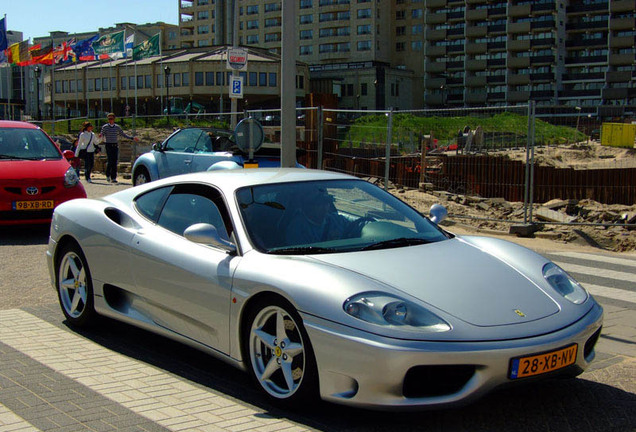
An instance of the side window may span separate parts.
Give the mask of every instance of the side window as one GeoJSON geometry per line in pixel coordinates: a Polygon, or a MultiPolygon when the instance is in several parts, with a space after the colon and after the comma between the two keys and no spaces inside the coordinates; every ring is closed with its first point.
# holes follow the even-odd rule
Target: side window
{"type": "Polygon", "coordinates": [[[164,150],[172,151],[187,152],[193,152],[199,138],[202,132],[200,129],[184,129],[177,133],[167,140],[165,145],[164,150]]]}
{"type": "Polygon", "coordinates": [[[224,205],[218,192],[208,187],[197,185],[183,186],[176,188],[166,201],[157,222],[160,226],[182,236],[187,227],[197,223],[207,223],[215,226],[220,236],[225,239],[229,239],[228,229],[232,228],[224,205]]]}
{"type": "Polygon", "coordinates": [[[214,138],[211,132],[203,133],[199,137],[195,151],[195,152],[200,153],[208,153],[213,151],[213,140],[214,138]]]}
{"type": "Polygon", "coordinates": [[[137,210],[144,216],[154,222],[156,222],[162,207],[168,195],[172,189],[172,187],[166,187],[158,189],[146,193],[136,198],[135,203],[137,210]]]}

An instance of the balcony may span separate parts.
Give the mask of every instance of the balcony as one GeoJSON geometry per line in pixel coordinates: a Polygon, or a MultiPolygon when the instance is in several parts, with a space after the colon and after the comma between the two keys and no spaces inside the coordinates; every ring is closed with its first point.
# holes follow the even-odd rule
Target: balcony
{"type": "Polygon", "coordinates": [[[554,28],[556,26],[556,22],[553,20],[550,20],[546,21],[536,21],[531,23],[531,29],[535,30],[538,29],[554,28]]]}
{"type": "Polygon", "coordinates": [[[501,84],[505,83],[506,79],[507,78],[503,75],[490,75],[486,77],[486,80],[488,84],[501,84]]]}
{"type": "Polygon", "coordinates": [[[450,45],[447,47],[447,51],[449,54],[454,53],[459,53],[464,52],[464,46],[462,45],[450,45]]]}
{"type": "Polygon", "coordinates": [[[489,25],[487,28],[489,33],[502,33],[506,32],[506,26],[505,24],[502,24],[498,25],[489,25]]]}
{"type": "Polygon", "coordinates": [[[508,84],[511,85],[525,85],[530,83],[530,79],[528,74],[509,74],[508,77],[508,84]]]}
{"type": "Polygon", "coordinates": [[[585,22],[568,22],[566,26],[566,32],[569,31],[596,29],[602,30],[607,29],[608,25],[608,20],[601,20],[603,21],[585,22]]]}
{"type": "Polygon", "coordinates": [[[445,6],[446,6],[446,0],[428,0],[426,3],[427,8],[441,8],[445,6]]]}
{"type": "Polygon", "coordinates": [[[487,62],[487,66],[490,67],[505,66],[506,63],[506,59],[502,58],[500,59],[488,59],[487,62]]]}
{"type": "Polygon", "coordinates": [[[487,64],[486,60],[468,60],[466,63],[466,70],[476,71],[485,70],[487,66],[487,64]]]}
{"type": "Polygon", "coordinates": [[[441,94],[431,94],[427,93],[425,97],[425,103],[428,105],[443,105],[444,103],[444,96],[441,94]]]}
{"type": "Polygon", "coordinates": [[[610,21],[610,28],[613,30],[628,30],[632,29],[636,27],[636,18],[612,18],[610,21]]]}
{"type": "Polygon", "coordinates": [[[575,73],[577,74],[572,73],[564,74],[562,79],[565,81],[580,81],[601,80],[605,80],[605,75],[602,71],[597,73],[575,73]]]}
{"type": "Polygon", "coordinates": [[[459,12],[455,12],[447,13],[447,20],[450,21],[455,21],[464,20],[465,16],[464,12],[462,11],[457,11],[459,12]]]}
{"type": "Polygon", "coordinates": [[[442,40],[446,39],[446,30],[442,29],[438,30],[429,30],[426,34],[427,41],[428,40],[433,41],[442,40]]]}
{"type": "Polygon", "coordinates": [[[464,35],[464,27],[457,27],[459,28],[448,29],[447,32],[447,37],[451,38],[454,36],[458,36],[463,37],[464,35]]]}
{"type": "Polygon", "coordinates": [[[529,16],[531,13],[531,6],[530,4],[527,4],[523,5],[510,5],[508,13],[510,17],[522,17],[529,16]]]}
{"type": "Polygon", "coordinates": [[[629,82],[631,79],[631,75],[632,75],[630,71],[612,71],[607,73],[606,77],[606,81],[609,83],[620,82],[629,82]]]}
{"type": "Polygon", "coordinates": [[[601,97],[601,89],[574,90],[569,90],[566,89],[560,92],[560,97],[601,97]]]}
{"type": "Polygon", "coordinates": [[[552,63],[554,62],[554,56],[552,55],[548,55],[544,56],[535,56],[530,58],[530,63],[533,65],[537,64],[552,63]]]}
{"type": "Polygon", "coordinates": [[[442,73],[446,71],[446,62],[427,62],[426,65],[426,72],[429,73],[442,73]]]}
{"type": "Polygon", "coordinates": [[[530,74],[530,77],[531,81],[535,82],[540,81],[550,81],[554,80],[554,75],[551,73],[537,73],[533,74],[530,74]]]}
{"type": "Polygon", "coordinates": [[[506,7],[500,7],[496,8],[493,8],[488,10],[488,17],[491,18],[495,18],[501,16],[505,16],[506,14],[506,7]]]}
{"type": "Polygon", "coordinates": [[[609,63],[611,66],[632,65],[634,62],[634,54],[610,54],[609,57],[609,63]]]}
{"type": "Polygon", "coordinates": [[[530,98],[530,92],[528,91],[510,91],[509,93],[508,91],[508,96],[507,100],[510,102],[526,102],[531,99],[530,98]]]}
{"type": "Polygon", "coordinates": [[[504,92],[489,92],[487,95],[487,100],[489,101],[505,99],[506,93],[504,92]]]}
{"type": "Polygon", "coordinates": [[[445,65],[447,65],[447,69],[463,69],[464,67],[464,62],[462,61],[450,61],[445,65]]]}
{"type": "MultiPolygon", "coordinates": [[[[567,6],[567,14],[585,14],[597,12],[608,12],[608,4],[598,3],[600,4],[592,4],[586,5],[580,4],[576,4],[576,6],[567,6]]],[[[611,3],[614,1],[612,0],[607,3],[611,3]]]]}
{"type": "Polygon", "coordinates": [[[468,26],[465,30],[466,37],[471,38],[485,37],[487,35],[488,31],[487,27],[483,26],[468,26]]]}
{"type": "Polygon", "coordinates": [[[530,40],[509,40],[508,45],[508,49],[511,51],[517,52],[522,51],[528,51],[530,50],[531,42],[530,40]]]}
{"type": "Polygon", "coordinates": [[[426,50],[426,55],[429,56],[434,57],[445,56],[446,54],[446,46],[429,46],[426,50]]]}
{"type": "Polygon", "coordinates": [[[426,24],[429,25],[441,24],[446,22],[447,20],[447,14],[445,13],[432,13],[428,12],[426,15],[426,24]]]}
{"type": "Polygon", "coordinates": [[[425,87],[429,89],[438,89],[445,85],[446,85],[446,79],[444,78],[427,78],[425,81],[425,87]]]}
{"type": "Polygon", "coordinates": [[[532,7],[532,12],[539,12],[548,11],[553,12],[551,11],[556,11],[556,2],[552,2],[550,3],[545,3],[533,4],[532,7]]]}
{"type": "Polygon", "coordinates": [[[633,0],[612,0],[608,3],[610,3],[610,11],[613,13],[617,13],[630,12],[634,9],[634,4],[633,0]]]}
{"type": "Polygon", "coordinates": [[[484,43],[480,43],[468,42],[466,45],[466,53],[472,55],[485,53],[487,50],[487,45],[484,43]]]}
{"type": "Polygon", "coordinates": [[[473,104],[482,104],[486,102],[487,100],[487,93],[485,92],[468,92],[465,96],[466,103],[473,104]]]}
{"type": "Polygon", "coordinates": [[[508,33],[512,34],[521,33],[529,33],[531,29],[531,23],[529,22],[516,22],[518,23],[513,23],[509,24],[508,29],[508,33]]]}
{"type": "Polygon", "coordinates": [[[628,36],[623,36],[619,37],[615,36],[610,36],[610,47],[613,48],[626,48],[633,47],[635,42],[634,37],[628,36]]]}
{"type": "Polygon", "coordinates": [[[506,42],[491,42],[487,44],[488,51],[489,50],[504,50],[506,47],[506,42]]]}
{"type": "Polygon", "coordinates": [[[484,21],[488,18],[488,13],[487,9],[473,9],[471,10],[467,10],[466,13],[466,20],[471,21],[484,21]]]}
{"type": "Polygon", "coordinates": [[[543,39],[535,39],[531,40],[531,44],[529,44],[533,47],[552,46],[556,45],[555,44],[555,39],[553,38],[547,38],[543,39]]]}
{"type": "Polygon", "coordinates": [[[530,66],[530,58],[528,57],[510,57],[508,60],[508,66],[511,68],[526,68],[530,66]]]}
{"type": "Polygon", "coordinates": [[[628,98],[628,89],[626,88],[605,88],[602,93],[602,97],[605,99],[623,99],[628,98]]]}
{"type": "Polygon", "coordinates": [[[487,81],[485,76],[472,76],[466,78],[465,83],[466,87],[483,87],[486,85],[487,81]]]}
{"type": "Polygon", "coordinates": [[[462,78],[448,78],[446,81],[447,85],[450,86],[454,86],[463,85],[464,83],[464,79],[462,78]]]}
{"type": "Polygon", "coordinates": [[[566,47],[571,48],[578,48],[594,46],[604,46],[607,42],[607,37],[590,39],[588,38],[575,37],[570,39],[566,42],[566,47]]]}
{"type": "MultiPolygon", "coordinates": [[[[577,56],[575,57],[566,57],[565,62],[567,64],[580,64],[601,63],[607,63],[607,56],[577,56]]],[[[633,55],[631,58],[633,59],[633,55]]],[[[619,63],[622,64],[624,63],[619,63]]]]}
{"type": "Polygon", "coordinates": [[[554,92],[550,90],[544,90],[540,91],[531,91],[529,96],[533,99],[550,99],[554,97],[554,92]]]}

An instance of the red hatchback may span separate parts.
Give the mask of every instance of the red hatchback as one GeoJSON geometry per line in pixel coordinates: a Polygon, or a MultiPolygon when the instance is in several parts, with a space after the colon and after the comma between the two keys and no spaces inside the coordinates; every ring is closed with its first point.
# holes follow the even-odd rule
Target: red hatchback
{"type": "Polygon", "coordinates": [[[65,157],[73,157],[72,151],[66,151],[64,155],[44,131],[32,124],[14,121],[0,121],[0,225],[50,223],[54,208],[65,201],[77,198],[86,198],[86,192],[79,180],[78,176],[65,157]]]}

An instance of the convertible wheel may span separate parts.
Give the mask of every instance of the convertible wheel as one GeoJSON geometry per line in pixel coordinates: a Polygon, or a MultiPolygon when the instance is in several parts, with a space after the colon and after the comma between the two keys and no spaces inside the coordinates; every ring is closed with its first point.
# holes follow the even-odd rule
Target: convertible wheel
{"type": "Polygon", "coordinates": [[[263,390],[272,398],[279,402],[294,404],[314,397],[317,392],[317,378],[315,362],[310,342],[299,315],[290,305],[286,305],[281,301],[273,301],[266,305],[261,305],[253,309],[250,315],[247,329],[249,333],[244,339],[247,344],[245,352],[249,355],[250,371],[252,376],[263,390]]]}
{"type": "Polygon", "coordinates": [[[79,246],[72,244],[64,248],[60,253],[56,263],[57,285],[59,301],[63,312],[69,322],[76,326],[87,326],[95,319],[95,315],[92,282],[89,269],[85,258],[79,246]]]}
{"type": "Polygon", "coordinates": [[[146,168],[142,167],[135,172],[135,174],[133,180],[133,185],[135,186],[147,183],[151,181],[149,174],[146,168]]]}

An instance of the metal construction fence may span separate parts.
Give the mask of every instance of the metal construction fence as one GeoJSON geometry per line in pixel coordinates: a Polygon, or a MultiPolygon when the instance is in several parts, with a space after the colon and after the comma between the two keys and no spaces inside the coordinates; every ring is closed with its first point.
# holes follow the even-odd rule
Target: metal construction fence
{"type": "MultiPolygon", "coordinates": [[[[387,188],[423,188],[430,191],[482,198],[497,198],[523,203],[523,223],[533,223],[533,205],[556,199],[592,200],[604,204],[619,204],[630,206],[636,204],[636,151],[625,148],[623,157],[601,152],[596,154],[601,143],[591,140],[594,126],[589,118],[571,117],[556,117],[545,120],[534,116],[534,103],[528,105],[456,109],[403,111],[345,110],[325,108],[297,108],[296,137],[297,146],[301,149],[299,162],[309,168],[317,168],[347,173],[373,181],[387,188]]],[[[280,109],[227,113],[206,113],[118,118],[118,122],[125,130],[135,132],[141,139],[141,143],[131,145],[130,160],[149,148],[151,138],[155,141],[165,138],[176,128],[194,126],[228,129],[243,118],[254,117],[262,123],[267,141],[280,143],[281,125],[280,109]]],[[[98,129],[106,119],[74,118],[41,123],[50,134],[76,134],[84,121],[91,121],[98,129]]],[[[507,222],[520,222],[512,214],[507,222]]]]}

